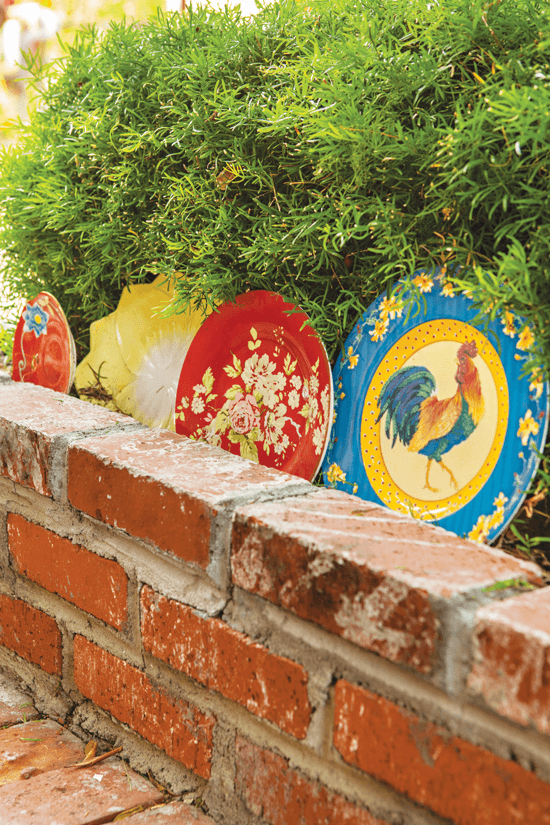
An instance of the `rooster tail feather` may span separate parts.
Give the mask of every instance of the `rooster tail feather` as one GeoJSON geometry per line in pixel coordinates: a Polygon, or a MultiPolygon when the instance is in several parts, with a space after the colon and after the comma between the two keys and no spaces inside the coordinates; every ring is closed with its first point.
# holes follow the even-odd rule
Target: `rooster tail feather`
{"type": "Polygon", "coordinates": [[[392,448],[398,437],[405,446],[409,444],[415,433],[418,426],[422,402],[434,392],[436,387],[435,381],[431,373],[424,367],[413,366],[400,369],[387,380],[382,389],[378,403],[380,411],[376,421],[377,424],[386,414],[385,427],[386,438],[390,439],[393,430],[392,448]]]}

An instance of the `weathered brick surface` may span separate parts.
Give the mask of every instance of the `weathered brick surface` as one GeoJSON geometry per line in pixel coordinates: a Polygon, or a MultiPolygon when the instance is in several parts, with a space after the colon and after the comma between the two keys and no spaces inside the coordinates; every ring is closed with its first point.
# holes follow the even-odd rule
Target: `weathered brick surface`
{"type": "Polygon", "coordinates": [[[0,595],[0,644],[12,650],[30,662],[38,665],[49,674],[60,674],[62,662],[61,635],[55,620],[43,612],[20,600],[0,595]]]}
{"type": "Polygon", "coordinates": [[[4,728],[22,722],[33,719],[39,714],[29,701],[24,702],[15,707],[0,701],[0,728],[4,728]]]}
{"type": "Polygon", "coordinates": [[[482,695],[487,703],[500,714],[524,725],[535,725],[542,733],[550,733],[550,587],[521,595],[483,608],[478,611],[475,632],[475,659],[468,683],[471,690],[482,695]]]}
{"type": "Polygon", "coordinates": [[[446,730],[405,711],[391,702],[364,689],[342,680],[336,684],[334,743],[344,760],[388,784],[457,825],[516,825],[520,823],[534,823],[546,825],[550,824],[550,786],[514,762],[507,761],[482,748],[451,735],[446,730]]]}
{"type": "Polygon", "coordinates": [[[69,450],[68,491],[69,501],[77,508],[106,523],[122,528],[134,536],[150,540],[160,548],[204,568],[208,565],[211,530],[211,522],[223,500],[235,495],[279,487],[286,482],[297,482],[294,478],[231,455],[202,442],[194,442],[167,431],[151,430],[106,438],[92,438],[80,442],[69,450]]]}
{"type": "Polygon", "coordinates": [[[243,799],[249,811],[271,825],[383,825],[382,820],[376,818],[366,810],[329,791],[320,783],[308,779],[290,767],[288,761],[273,753],[257,746],[236,735],[236,791],[243,799]]]}
{"type": "Polygon", "coordinates": [[[164,690],[154,687],[144,673],[78,635],[74,638],[74,672],[76,687],[89,699],[137,732],[203,778],[210,777],[212,750],[212,736],[216,721],[214,717],[203,713],[191,704],[168,695],[164,690]]]}
{"type": "Polygon", "coordinates": [[[142,639],[146,650],[211,689],[242,705],[259,717],[267,719],[298,738],[304,738],[307,732],[311,712],[307,692],[307,673],[304,668],[289,659],[270,653],[268,649],[217,619],[202,619],[186,606],[157,594],[150,587],[143,587],[141,595],[142,621],[142,639]]]}
{"type": "Polygon", "coordinates": [[[431,596],[448,598],[458,593],[515,577],[539,579],[534,566],[520,562],[499,552],[478,546],[445,532],[340,492],[324,490],[310,495],[278,502],[250,506],[237,510],[232,539],[232,577],[236,584],[395,662],[411,666],[422,672],[430,672],[438,635],[438,623],[430,600],[431,596]]]}
{"type": "Polygon", "coordinates": [[[71,397],[30,384],[11,382],[0,385],[0,474],[9,478],[44,495],[52,496],[48,478],[48,470],[53,440],[58,436],[81,431],[93,431],[115,425],[120,422],[132,422],[129,417],[117,414],[71,397]]]}
{"type": "Polygon", "coordinates": [[[110,759],[91,768],[79,770],[64,768],[33,777],[30,782],[17,782],[0,788],[0,822],[4,825],[93,825],[110,822],[120,813],[141,805],[150,806],[162,800],[162,794],[149,783],[118,760],[110,759]]]}
{"type": "Polygon", "coordinates": [[[56,593],[68,601],[118,629],[125,623],[127,614],[127,577],[122,567],[114,561],[102,557],[58,535],[15,514],[8,514],[8,536],[10,552],[17,571],[51,592],[56,593]]]}
{"type": "Polygon", "coordinates": [[[84,758],[84,745],[76,737],[51,720],[31,721],[0,731],[0,786],[28,779],[39,774],[77,763],[84,758]]]}

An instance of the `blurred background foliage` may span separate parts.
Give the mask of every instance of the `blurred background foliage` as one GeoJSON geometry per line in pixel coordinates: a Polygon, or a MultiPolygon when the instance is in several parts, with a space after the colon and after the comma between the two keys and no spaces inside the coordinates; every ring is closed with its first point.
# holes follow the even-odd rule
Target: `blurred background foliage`
{"type": "MultiPolygon", "coordinates": [[[[121,0],[117,2],[110,0],[41,0],[41,5],[52,9],[59,17],[61,25],[58,39],[51,39],[41,52],[48,61],[61,58],[64,52],[64,45],[73,41],[77,31],[86,26],[94,25],[98,31],[106,30],[111,21],[139,22],[155,14],[166,5],[173,5],[175,0],[121,0]]],[[[10,358],[16,322],[22,307],[21,298],[26,296],[17,291],[10,282],[5,281],[3,275],[3,259],[0,251],[0,365],[10,358]]],[[[16,122],[18,108],[14,101],[10,88],[0,74],[0,147],[14,146],[24,130],[19,129],[16,122]]],[[[41,103],[41,90],[36,93],[30,85],[26,101],[31,116],[41,103]]]]}
{"type": "MultiPolygon", "coordinates": [[[[39,0],[40,5],[53,10],[58,17],[60,24],[59,39],[52,38],[41,52],[41,56],[45,55],[48,60],[59,58],[63,52],[63,44],[73,41],[76,31],[87,25],[94,25],[100,30],[106,29],[111,21],[126,21],[130,23],[144,20],[149,16],[154,16],[166,3],[171,4],[176,0],[122,0],[115,2],[108,0],[39,0]]],[[[10,90],[0,76],[0,143],[11,143],[16,135],[14,124],[10,122],[14,116],[13,106],[9,102],[10,90]]],[[[29,102],[31,111],[35,108],[32,96],[29,102]]]]}
{"type": "MultiPolygon", "coordinates": [[[[249,289],[270,289],[303,306],[334,359],[353,324],[374,298],[420,267],[441,266],[453,271],[457,289],[469,290],[481,313],[493,316],[507,309],[521,314],[539,341],[528,368],[549,375],[550,357],[550,6],[535,0],[329,0],[267,4],[255,17],[243,19],[238,9],[211,11],[199,8],[130,25],[112,20],[104,33],[93,26],[65,38],[61,59],[45,69],[43,99],[30,124],[1,159],[0,242],[9,289],[24,296],[51,290],[65,307],[81,357],[88,348],[89,323],[115,309],[122,287],[133,281],[177,277],[177,307],[214,305],[249,289]]],[[[545,462],[530,497],[539,496],[525,532],[520,518],[512,542],[532,550],[532,519],[541,518],[537,547],[548,535],[545,462]]]]}

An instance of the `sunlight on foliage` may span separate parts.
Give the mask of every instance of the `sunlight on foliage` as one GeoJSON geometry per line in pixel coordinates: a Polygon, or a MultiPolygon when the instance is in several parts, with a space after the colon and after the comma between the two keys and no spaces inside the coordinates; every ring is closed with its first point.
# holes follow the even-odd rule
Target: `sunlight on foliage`
{"type": "Polygon", "coordinates": [[[267,5],[255,18],[243,19],[237,10],[192,10],[130,27],[114,22],[104,35],[91,28],[76,35],[60,63],[50,68],[43,105],[16,148],[0,157],[2,189],[0,243],[6,251],[6,278],[21,295],[51,290],[64,306],[81,355],[87,350],[89,323],[113,310],[126,283],[182,273],[176,285],[179,305],[210,306],[250,289],[272,289],[303,306],[335,358],[357,318],[376,296],[419,268],[439,265],[449,270],[449,290],[470,292],[480,312],[493,316],[507,309],[523,316],[541,348],[533,351],[528,367],[547,376],[550,363],[550,201],[547,195],[550,160],[550,6],[531,0],[449,0],[427,3],[422,0],[315,0],[306,4],[291,1],[267,5]]]}

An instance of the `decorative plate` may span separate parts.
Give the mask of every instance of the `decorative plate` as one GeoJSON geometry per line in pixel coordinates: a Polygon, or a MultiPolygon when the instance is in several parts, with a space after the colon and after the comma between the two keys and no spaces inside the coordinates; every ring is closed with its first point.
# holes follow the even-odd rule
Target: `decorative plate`
{"type": "Polygon", "coordinates": [[[75,374],[76,356],[74,340],[64,313],[57,300],[48,292],[41,292],[33,299],[28,301],[16,327],[13,348],[13,380],[40,385],[67,394],[71,389],[75,374]]]}
{"type": "Polygon", "coordinates": [[[150,284],[139,284],[124,288],[116,311],[92,324],[90,330],[90,352],[76,369],[76,388],[80,396],[90,401],[125,413],[148,426],[175,430],[174,415],[176,391],[182,364],[193,337],[204,319],[204,314],[197,311],[168,315],[164,313],[174,296],[173,286],[167,288],[164,276],[159,276],[150,284]]]}
{"type": "Polygon", "coordinates": [[[304,313],[275,293],[264,291],[254,291],[238,296],[235,303],[225,303],[202,326],[188,351],[182,370],[177,393],[176,416],[176,432],[197,439],[201,439],[252,460],[309,480],[314,478],[319,469],[327,446],[333,399],[330,365],[323,344],[304,313]]]}
{"type": "Polygon", "coordinates": [[[403,285],[392,297],[379,297],[364,314],[349,337],[334,370],[336,400],[335,423],[323,470],[326,483],[419,518],[432,521],[454,532],[480,542],[492,541],[505,529],[521,505],[539,462],[537,451],[543,451],[548,423],[548,387],[539,373],[521,377],[528,351],[535,343],[529,325],[509,312],[494,322],[474,326],[472,320],[476,314],[468,297],[455,295],[439,269],[429,274],[419,270],[412,281],[424,296],[426,312],[421,316],[405,318],[404,303],[408,296],[403,285]]]}

